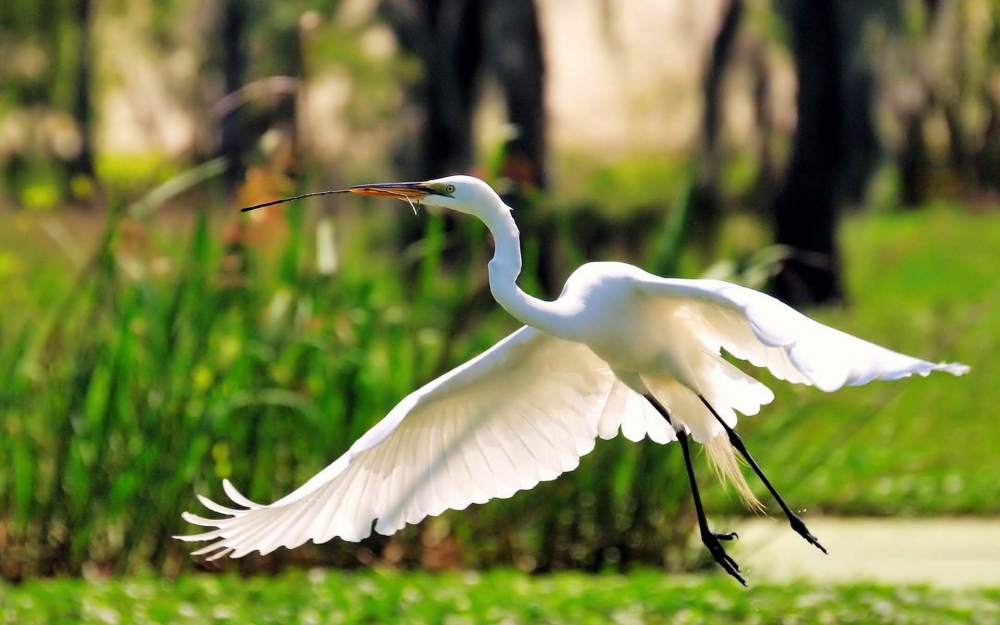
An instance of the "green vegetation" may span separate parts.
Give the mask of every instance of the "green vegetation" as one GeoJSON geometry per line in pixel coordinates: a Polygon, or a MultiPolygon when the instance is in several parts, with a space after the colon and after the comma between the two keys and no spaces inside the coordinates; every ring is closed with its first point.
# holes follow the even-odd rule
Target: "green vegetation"
{"type": "MultiPolygon", "coordinates": [[[[318,246],[328,246],[294,208],[262,225],[228,226],[225,239],[201,212],[186,238],[160,234],[147,222],[113,216],[89,266],[75,278],[55,259],[37,267],[30,260],[23,227],[4,231],[13,244],[0,257],[0,287],[11,296],[0,309],[0,415],[0,511],[5,543],[0,553],[0,571],[8,578],[81,570],[86,562],[122,572],[144,564],[169,571],[191,563],[183,547],[169,536],[186,530],[178,514],[195,506],[194,491],[219,497],[221,478],[230,477],[255,500],[272,501],[320,469],[419,384],[482,350],[515,326],[485,291],[485,245],[454,246],[454,237],[485,237],[470,219],[445,236],[439,217],[430,216],[424,247],[393,258],[378,230],[342,241],[345,261],[333,274],[316,263],[318,246]]],[[[908,215],[874,215],[849,219],[843,228],[852,307],[820,313],[823,319],[848,331],[923,357],[958,359],[973,366],[973,374],[962,380],[941,376],[845,390],[833,395],[773,382],[778,400],[761,415],[742,421],[749,446],[796,507],[835,513],[885,514],[994,513],[1000,476],[981,469],[992,460],[992,411],[1000,370],[990,365],[1000,333],[1000,288],[991,270],[1000,241],[1000,217],[931,209],[908,215]]],[[[578,566],[591,569],[643,562],[686,568],[685,534],[692,527],[686,481],[674,450],[618,440],[600,444],[576,472],[506,501],[469,509],[358,547],[342,543],[277,556],[348,564],[367,552],[407,565],[439,553],[468,566],[515,564],[524,568],[578,566]]],[[[723,249],[759,248],[759,227],[738,220],[724,230],[723,249]]],[[[705,488],[713,513],[743,513],[738,503],[715,485],[705,488]]]]}
{"type": "Polygon", "coordinates": [[[93,581],[79,580],[51,580],[0,590],[0,619],[20,623],[141,624],[150,623],[423,623],[721,623],[911,623],[960,624],[994,623],[1000,616],[1000,590],[943,591],[920,587],[892,587],[864,584],[820,587],[803,582],[785,585],[756,585],[747,590],[724,578],[680,579],[642,570],[628,576],[567,574],[533,577],[505,570],[481,574],[356,574],[318,569],[275,577],[187,576],[171,581],[149,578],[93,581]]]}

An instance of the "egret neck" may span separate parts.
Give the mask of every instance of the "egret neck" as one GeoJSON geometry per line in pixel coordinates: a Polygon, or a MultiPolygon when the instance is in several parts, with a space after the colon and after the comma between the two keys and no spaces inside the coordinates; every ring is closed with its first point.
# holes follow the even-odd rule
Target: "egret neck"
{"type": "Polygon", "coordinates": [[[523,323],[559,337],[565,337],[567,328],[572,326],[570,317],[558,302],[549,302],[534,297],[524,292],[516,283],[522,268],[522,261],[518,228],[511,214],[511,209],[498,199],[498,210],[486,212],[480,216],[493,236],[495,247],[495,253],[488,266],[491,292],[498,303],[513,316],[523,323]]]}

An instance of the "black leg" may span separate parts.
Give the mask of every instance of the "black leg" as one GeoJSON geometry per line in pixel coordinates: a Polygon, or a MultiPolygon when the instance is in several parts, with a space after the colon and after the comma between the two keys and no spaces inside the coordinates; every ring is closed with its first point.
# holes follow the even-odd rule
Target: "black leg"
{"type": "Polygon", "coordinates": [[[730,442],[740,453],[758,476],[782,509],[788,519],[793,530],[819,549],[825,554],[829,552],[819,543],[817,538],[811,534],[801,518],[792,511],[765,475],[763,471],[750,454],[738,434],[729,426],[723,420],[705,398],[699,394],[700,400],[712,413],[727,433],[730,442]]]}
{"type": "MultiPolygon", "coordinates": [[[[737,533],[715,533],[710,530],[701,499],[695,476],[687,433],[680,429],[675,429],[680,444],[683,452],[687,471],[692,491],[702,541],[718,564],[729,574],[739,581],[742,585],[747,586],[746,582],[740,574],[738,564],[726,553],[721,541],[728,541],[738,537],[737,533]]],[[[673,427],[669,414],[663,406],[652,396],[647,395],[646,398],[663,418],[673,427]]]]}

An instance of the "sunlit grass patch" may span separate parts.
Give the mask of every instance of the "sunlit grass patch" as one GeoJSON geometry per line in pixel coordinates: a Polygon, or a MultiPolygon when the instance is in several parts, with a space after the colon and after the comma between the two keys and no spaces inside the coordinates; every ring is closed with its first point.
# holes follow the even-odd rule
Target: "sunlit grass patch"
{"type": "Polygon", "coordinates": [[[838,623],[994,623],[1000,616],[1000,589],[948,591],[918,586],[894,587],[868,584],[825,586],[801,583],[785,585],[755,585],[746,590],[726,578],[677,578],[646,570],[628,576],[567,574],[531,577],[512,571],[443,574],[353,573],[317,569],[274,577],[184,576],[175,581],[142,578],[108,581],[46,580],[0,589],[0,604],[7,622],[104,624],[187,623],[546,623],[587,624],[610,623],[838,623]]]}

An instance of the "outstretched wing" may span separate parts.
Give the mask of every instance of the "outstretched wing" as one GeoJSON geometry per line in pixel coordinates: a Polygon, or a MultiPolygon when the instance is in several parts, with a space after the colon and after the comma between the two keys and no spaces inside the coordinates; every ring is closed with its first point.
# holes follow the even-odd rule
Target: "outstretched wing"
{"type": "Polygon", "coordinates": [[[794,383],[809,384],[829,393],[846,385],[861,385],[876,379],[891,380],[917,374],[925,376],[934,371],[945,371],[954,375],[963,375],[969,367],[956,363],[931,363],[889,350],[814,321],[774,298],[749,288],[717,280],[695,280],[665,279],[650,275],[642,283],[646,293],[664,299],[665,305],[689,309],[688,320],[705,344],[716,352],[723,348],[735,357],[766,368],[777,377],[794,383]]]}
{"type": "Polygon", "coordinates": [[[425,517],[498,497],[505,498],[577,467],[579,458],[592,450],[598,435],[609,439],[620,428],[635,441],[646,435],[662,444],[672,439],[674,434],[640,397],[616,380],[606,364],[582,344],[565,341],[526,326],[477,357],[409,395],[350,448],[348,452],[289,495],[267,507],[247,500],[226,480],[223,488],[240,509],[221,506],[201,496],[200,501],[223,518],[210,519],[184,513],[186,521],[215,529],[179,539],[214,542],[194,553],[239,557],[255,550],[265,554],[281,546],[292,548],[311,540],[319,544],[337,536],[353,542],[370,536],[373,520],[378,533],[390,534],[425,517]]]}

